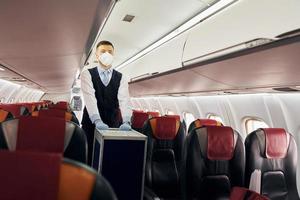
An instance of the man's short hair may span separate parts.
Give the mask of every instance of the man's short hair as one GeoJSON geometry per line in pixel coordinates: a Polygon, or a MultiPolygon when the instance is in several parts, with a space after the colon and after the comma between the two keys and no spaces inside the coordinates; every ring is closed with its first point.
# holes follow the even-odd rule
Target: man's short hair
{"type": "Polygon", "coordinates": [[[112,43],[108,41],[104,40],[102,41],[101,41],[97,44],[96,49],[100,46],[103,45],[109,45],[113,47],[114,50],[114,47],[112,43]]]}

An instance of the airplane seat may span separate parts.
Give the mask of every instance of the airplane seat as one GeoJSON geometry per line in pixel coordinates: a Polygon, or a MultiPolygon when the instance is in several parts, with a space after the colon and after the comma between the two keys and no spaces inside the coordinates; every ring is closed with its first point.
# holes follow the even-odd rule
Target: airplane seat
{"type": "Polygon", "coordinates": [[[51,104],[48,106],[50,110],[51,109],[57,109],[67,111],[69,111],[69,106],[68,102],[63,101],[59,101],[61,102],[57,102],[56,104],[51,104]]]}
{"type": "Polygon", "coordinates": [[[198,119],[194,120],[189,126],[188,131],[189,134],[193,129],[198,128],[204,126],[223,126],[222,123],[217,121],[213,119],[198,119]]]}
{"type": "Polygon", "coordinates": [[[240,187],[234,187],[231,192],[230,196],[230,200],[270,200],[270,199],[264,196],[257,193],[246,188],[240,187]]]}
{"type": "Polygon", "coordinates": [[[76,116],[69,112],[63,110],[55,109],[43,109],[39,111],[36,111],[32,112],[32,116],[45,117],[54,117],[63,118],[67,121],[70,121],[78,125],[79,125],[79,122],[76,116]]]}
{"type": "Polygon", "coordinates": [[[264,129],[259,129],[249,134],[245,140],[246,158],[246,170],[245,175],[246,181],[246,185],[249,185],[252,172],[256,169],[261,170],[261,194],[264,195],[272,200],[282,199],[289,200],[299,200],[296,182],[297,158],[297,146],[294,137],[283,129],[279,128],[262,128],[264,129]]]}
{"type": "Polygon", "coordinates": [[[150,115],[144,112],[138,111],[133,111],[132,113],[131,124],[132,128],[137,131],[139,132],[143,132],[144,123],[149,119],[150,115]]]}
{"type": "Polygon", "coordinates": [[[203,127],[193,129],[187,137],[185,143],[183,154],[183,161],[181,178],[181,182],[183,197],[183,199],[188,200],[228,200],[230,196],[231,188],[235,186],[240,186],[241,188],[244,184],[244,176],[245,164],[244,145],[241,137],[238,132],[229,127],[223,126],[205,126],[203,127]]]}
{"type": "Polygon", "coordinates": [[[147,148],[146,169],[145,175],[146,179],[146,183],[145,196],[149,195],[148,189],[161,198],[171,199],[180,199],[180,192],[179,179],[180,169],[182,158],[182,149],[185,135],[185,131],[180,120],[173,117],[168,117],[164,116],[162,117],[155,117],[148,120],[145,125],[144,133],[148,138],[147,148]]]}
{"type": "MultiPolygon", "coordinates": [[[[181,120],[180,115],[172,114],[173,115],[169,114],[164,115],[167,117],[172,117],[178,119],[180,121],[181,120]]],[[[182,120],[182,126],[185,131],[186,129],[186,122],[185,124],[184,120],[182,120]]]]}
{"type": "Polygon", "coordinates": [[[26,152],[18,151],[14,152],[4,151],[0,151],[0,179],[1,177],[0,187],[1,199],[11,199],[52,200],[72,200],[76,199],[85,200],[99,199],[112,200],[117,200],[113,190],[105,178],[89,167],[83,164],[67,159],[62,159],[60,154],[54,154],[31,152],[26,152]]]}
{"type": "Polygon", "coordinates": [[[39,109],[38,104],[34,103],[22,103],[23,106],[27,108],[30,113],[34,111],[37,111],[39,109]]]}
{"type": "Polygon", "coordinates": [[[28,109],[24,106],[21,104],[0,104],[0,109],[2,109],[12,113],[14,117],[15,116],[16,117],[29,115],[30,113],[28,109]]]}
{"type": "Polygon", "coordinates": [[[179,120],[180,120],[180,115],[173,115],[167,114],[164,116],[169,117],[173,117],[179,120]]]}
{"type": "Polygon", "coordinates": [[[159,117],[160,115],[160,113],[155,111],[149,111],[146,113],[150,115],[150,118],[155,117],[159,117]]]}
{"type": "Polygon", "coordinates": [[[57,118],[35,117],[29,116],[23,116],[18,118],[10,120],[0,123],[0,149],[7,149],[11,151],[21,150],[32,151],[45,152],[62,153],[66,157],[80,162],[87,163],[87,140],[84,131],[77,125],[71,122],[67,122],[63,119],[57,118]]]}
{"type": "Polygon", "coordinates": [[[0,123],[7,120],[12,119],[15,117],[9,112],[5,110],[1,109],[0,110],[0,123]]]}

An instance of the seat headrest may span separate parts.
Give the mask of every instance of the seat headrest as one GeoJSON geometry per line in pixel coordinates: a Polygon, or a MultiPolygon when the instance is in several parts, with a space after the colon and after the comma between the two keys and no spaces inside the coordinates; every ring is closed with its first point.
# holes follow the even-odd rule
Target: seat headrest
{"type": "Polygon", "coordinates": [[[158,139],[163,140],[173,140],[176,136],[180,127],[180,120],[177,119],[173,117],[169,117],[163,116],[165,117],[156,117],[151,119],[150,121],[151,129],[152,127],[153,136],[158,139]]]}
{"type": "Polygon", "coordinates": [[[133,113],[144,113],[144,111],[140,110],[132,110],[133,113]]]}
{"type": "Polygon", "coordinates": [[[68,103],[66,102],[57,102],[56,104],[50,105],[49,104],[49,108],[54,109],[58,109],[66,111],[68,110],[68,103]]]}
{"type": "Polygon", "coordinates": [[[0,107],[1,109],[11,112],[13,115],[17,117],[21,115],[22,113],[22,109],[21,111],[22,105],[18,104],[1,104],[0,107]]]}
{"type": "Polygon", "coordinates": [[[0,170],[0,187],[1,199],[12,199],[51,200],[57,199],[58,195],[59,185],[59,177],[61,161],[62,157],[58,154],[42,154],[30,152],[20,152],[0,151],[0,163],[1,161],[0,170]]]}
{"type": "Polygon", "coordinates": [[[172,117],[176,119],[180,120],[180,116],[178,115],[164,115],[167,117],[172,117]]]}
{"type": "Polygon", "coordinates": [[[17,147],[16,145],[17,150],[26,150],[43,152],[60,153],[64,153],[64,149],[65,129],[66,123],[64,119],[56,118],[45,118],[26,116],[20,116],[19,121],[17,139],[17,147]]]}
{"type": "Polygon", "coordinates": [[[148,120],[149,118],[149,114],[142,112],[133,112],[132,117],[132,127],[135,128],[142,128],[144,124],[144,122],[148,120]]]}
{"type": "Polygon", "coordinates": [[[287,134],[285,130],[281,128],[264,128],[262,129],[265,135],[265,154],[266,158],[273,159],[278,159],[283,158],[286,156],[288,148],[288,141],[287,134]]]}
{"type": "Polygon", "coordinates": [[[194,121],[195,127],[196,128],[204,126],[222,126],[222,123],[219,122],[213,119],[198,119],[194,121]]]}
{"type": "Polygon", "coordinates": [[[67,121],[71,121],[72,117],[72,114],[66,111],[57,109],[47,109],[49,110],[44,110],[36,111],[32,112],[32,116],[39,117],[55,117],[59,118],[64,119],[67,121]]]}
{"type": "Polygon", "coordinates": [[[151,118],[154,117],[159,117],[160,116],[159,112],[154,112],[150,111],[146,113],[149,114],[151,118]]]}
{"type": "Polygon", "coordinates": [[[231,127],[219,126],[209,126],[205,127],[207,131],[207,155],[208,159],[213,160],[231,160],[233,156],[234,152],[234,133],[231,127]]]}

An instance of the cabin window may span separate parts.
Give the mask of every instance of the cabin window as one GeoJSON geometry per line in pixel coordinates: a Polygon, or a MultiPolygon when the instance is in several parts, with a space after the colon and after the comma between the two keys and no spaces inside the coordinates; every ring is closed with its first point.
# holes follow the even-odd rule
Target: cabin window
{"type": "Polygon", "coordinates": [[[223,124],[224,124],[223,119],[219,116],[215,114],[208,114],[207,118],[210,119],[212,119],[222,123],[223,124]]]}
{"type": "Polygon", "coordinates": [[[3,97],[0,99],[0,103],[6,102],[5,101],[5,97],[3,97]]]}
{"type": "Polygon", "coordinates": [[[183,115],[184,121],[186,125],[186,129],[187,131],[190,125],[195,119],[194,115],[192,113],[184,112],[183,115]]]}
{"type": "Polygon", "coordinates": [[[248,134],[260,128],[269,128],[269,127],[263,120],[256,118],[247,118],[245,121],[245,125],[246,133],[248,134]]]}

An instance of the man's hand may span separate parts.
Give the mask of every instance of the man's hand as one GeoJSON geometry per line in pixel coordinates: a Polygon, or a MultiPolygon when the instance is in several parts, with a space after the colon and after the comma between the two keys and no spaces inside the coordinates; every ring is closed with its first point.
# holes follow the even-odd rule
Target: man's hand
{"type": "Polygon", "coordinates": [[[95,123],[96,128],[100,130],[107,130],[109,128],[107,124],[103,123],[101,120],[97,120],[95,123]]]}
{"type": "Polygon", "coordinates": [[[129,122],[125,122],[118,128],[122,131],[130,131],[131,130],[131,126],[130,126],[129,122]]]}

